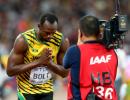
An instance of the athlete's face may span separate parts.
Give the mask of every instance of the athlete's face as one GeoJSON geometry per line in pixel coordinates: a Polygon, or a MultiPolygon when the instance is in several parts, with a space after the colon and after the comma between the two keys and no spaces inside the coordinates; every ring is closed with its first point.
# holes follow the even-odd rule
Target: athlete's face
{"type": "Polygon", "coordinates": [[[44,40],[48,41],[52,38],[53,34],[57,31],[57,27],[58,27],[56,20],[54,23],[51,23],[47,21],[45,21],[43,25],[39,25],[39,31],[40,37],[44,40]]]}

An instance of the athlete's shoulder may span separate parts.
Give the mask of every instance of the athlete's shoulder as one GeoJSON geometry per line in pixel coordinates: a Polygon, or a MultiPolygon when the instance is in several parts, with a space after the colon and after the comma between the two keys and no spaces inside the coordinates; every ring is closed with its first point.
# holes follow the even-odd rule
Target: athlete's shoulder
{"type": "Polygon", "coordinates": [[[61,32],[57,31],[56,30],[55,34],[60,36],[64,36],[63,35],[61,32]]]}
{"type": "Polygon", "coordinates": [[[14,44],[14,46],[13,47],[15,52],[19,52],[24,51],[27,49],[27,44],[24,39],[22,35],[20,33],[16,38],[14,44]]]}
{"type": "Polygon", "coordinates": [[[26,31],[22,33],[22,35],[27,34],[32,34],[36,31],[35,30],[33,27],[32,29],[26,30],[26,31]]]}

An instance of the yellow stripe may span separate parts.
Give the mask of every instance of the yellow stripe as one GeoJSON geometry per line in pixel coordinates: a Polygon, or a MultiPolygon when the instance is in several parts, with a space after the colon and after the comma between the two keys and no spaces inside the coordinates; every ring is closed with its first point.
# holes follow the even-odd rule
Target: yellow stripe
{"type": "Polygon", "coordinates": [[[21,93],[26,93],[35,94],[35,92],[30,90],[30,88],[25,89],[27,88],[23,86],[25,85],[19,84],[18,83],[19,91],[21,91],[21,93]]]}
{"type": "Polygon", "coordinates": [[[28,81],[29,80],[24,79],[21,77],[18,78],[20,84],[23,85],[24,85],[28,87],[32,87],[31,83],[30,85],[28,81]]]}
{"type": "MultiPolygon", "coordinates": [[[[29,84],[28,80],[25,81],[26,80],[22,81],[24,79],[20,77],[19,77],[19,84],[18,85],[20,85],[20,90],[24,91],[25,94],[27,92],[27,93],[31,93],[32,94],[32,93],[35,94],[35,93],[41,93],[44,92],[44,93],[47,93],[51,91],[53,91],[53,87],[52,84],[48,84],[49,82],[45,84],[41,85],[38,86],[38,85],[34,85],[34,86],[30,84],[29,84]],[[21,89],[24,88],[24,89],[21,89]],[[41,89],[43,89],[41,90],[41,89]],[[30,91],[29,91],[30,90],[30,91]]],[[[25,79],[25,78],[24,78],[25,79]]]]}

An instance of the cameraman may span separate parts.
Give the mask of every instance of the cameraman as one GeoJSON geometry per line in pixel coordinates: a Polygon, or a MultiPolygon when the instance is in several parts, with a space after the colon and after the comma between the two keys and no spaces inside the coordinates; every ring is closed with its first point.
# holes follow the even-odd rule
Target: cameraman
{"type": "Polygon", "coordinates": [[[117,65],[117,57],[115,51],[114,53],[114,49],[106,49],[104,45],[99,41],[98,42],[99,34],[99,21],[96,17],[92,16],[86,16],[82,17],[79,23],[79,32],[78,45],[71,46],[67,51],[63,60],[64,68],[62,68],[50,61],[49,64],[49,69],[60,75],[62,75],[65,69],[70,69],[70,71],[68,79],[69,83],[68,84],[68,100],[117,100],[116,92],[114,87],[114,83],[116,75],[117,65]]]}

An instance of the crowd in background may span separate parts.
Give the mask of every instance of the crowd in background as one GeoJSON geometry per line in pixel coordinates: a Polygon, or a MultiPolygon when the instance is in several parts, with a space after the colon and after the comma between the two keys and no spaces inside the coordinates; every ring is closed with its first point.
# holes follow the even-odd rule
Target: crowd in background
{"type": "MultiPolygon", "coordinates": [[[[86,14],[93,15],[94,15],[101,19],[109,20],[111,16],[113,16],[115,12],[115,4],[114,0],[30,0],[32,1],[28,0],[0,0],[0,43],[4,44],[7,46],[4,48],[8,48],[8,50],[4,51],[5,53],[12,48],[12,43],[13,43],[15,38],[19,33],[23,32],[29,28],[33,28],[33,27],[37,28],[37,22],[42,13],[51,12],[53,12],[58,16],[59,20],[59,29],[65,36],[70,38],[71,42],[71,43],[75,43],[75,42],[77,38],[73,38],[73,36],[77,36],[74,34],[77,34],[77,23],[79,20],[79,18],[86,14]]],[[[128,0],[120,0],[120,6],[121,10],[120,10],[122,14],[127,14],[128,16],[128,24],[130,20],[130,7],[128,7],[128,4],[130,4],[130,1],[128,0]]],[[[129,42],[129,40],[127,37],[127,42],[129,42]]]]}
{"type": "MultiPolygon", "coordinates": [[[[59,20],[59,29],[64,35],[64,36],[69,38],[71,44],[75,44],[77,40],[77,32],[78,22],[80,18],[84,15],[88,14],[90,15],[94,15],[101,19],[109,20],[111,16],[113,16],[115,13],[115,1],[113,0],[0,0],[0,55],[8,55],[13,45],[14,41],[14,40],[18,34],[27,30],[28,29],[32,28],[36,28],[37,30],[37,25],[40,17],[42,13],[52,12],[56,14],[58,16],[59,20]]],[[[127,55],[127,58],[129,58],[130,50],[129,51],[130,45],[130,19],[130,6],[128,6],[130,3],[130,1],[128,0],[120,0],[120,10],[121,14],[127,14],[128,16],[128,29],[129,29],[126,35],[124,43],[124,49],[127,55]]],[[[127,63],[126,66],[130,64],[129,62],[130,62],[129,60],[126,60],[127,63]]]]}

